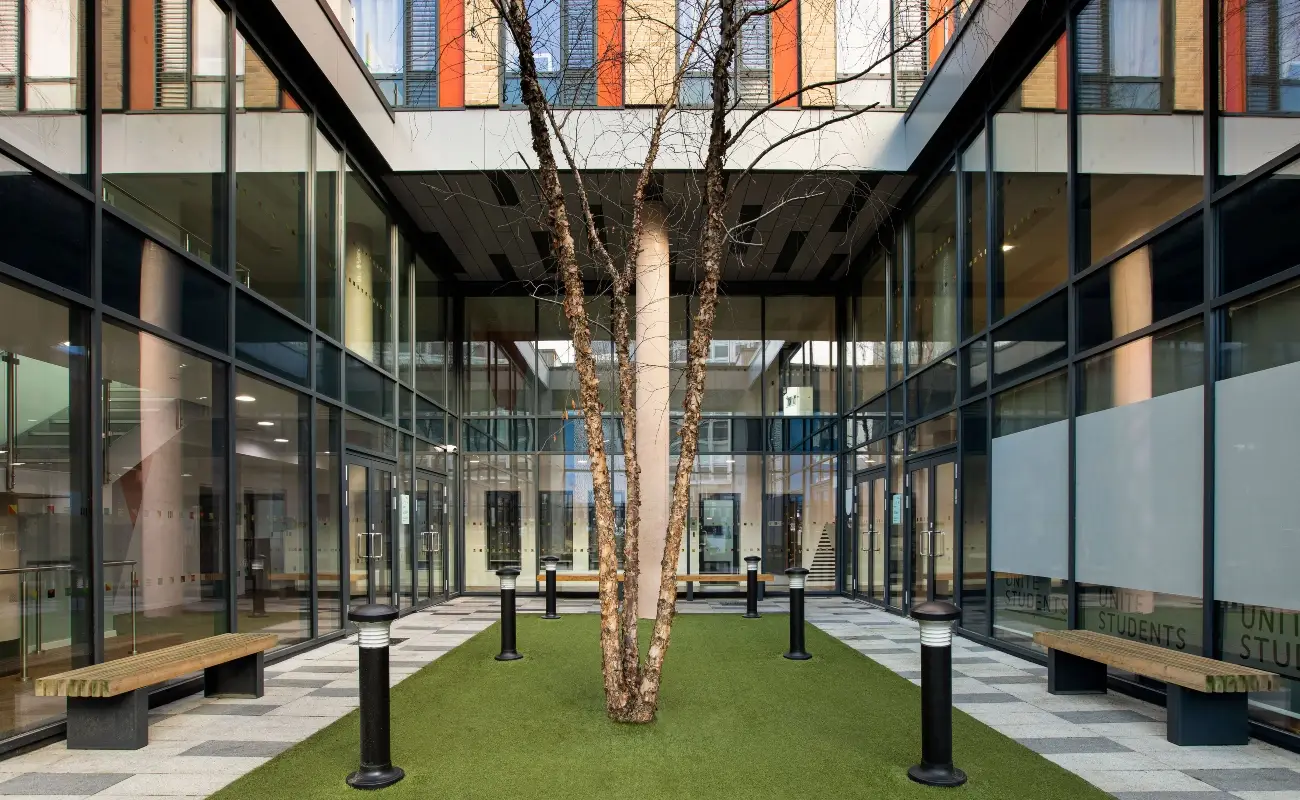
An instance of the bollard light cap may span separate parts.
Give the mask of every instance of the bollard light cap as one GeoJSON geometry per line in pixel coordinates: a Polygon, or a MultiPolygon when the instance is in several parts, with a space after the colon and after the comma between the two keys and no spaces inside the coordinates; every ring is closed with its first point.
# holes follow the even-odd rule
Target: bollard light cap
{"type": "Polygon", "coordinates": [[[559,563],[559,558],[555,556],[543,556],[540,560],[546,563],[559,563]]]}
{"type": "Polygon", "coordinates": [[[807,568],[797,567],[789,568],[784,571],[787,576],[794,575],[803,576],[801,575],[806,575],[810,572],[807,568]]]}
{"type": "Polygon", "coordinates": [[[762,558],[759,556],[751,556],[744,557],[744,561],[751,563],[756,563],[761,562],[762,558]]]}
{"type": "Polygon", "coordinates": [[[495,574],[500,577],[518,576],[520,573],[520,569],[516,567],[511,566],[510,567],[506,567],[497,570],[495,574]]]}
{"type": "Polygon", "coordinates": [[[942,622],[948,622],[956,620],[961,616],[959,607],[948,601],[926,601],[911,608],[910,616],[919,621],[942,622]]]}
{"type": "Polygon", "coordinates": [[[365,623],[384,622],[390,622],[398,618],[398,611],[394,606],[383,604],[367,604],[350,608],[348,614],[348,619],[353,622],[365,623]]]}

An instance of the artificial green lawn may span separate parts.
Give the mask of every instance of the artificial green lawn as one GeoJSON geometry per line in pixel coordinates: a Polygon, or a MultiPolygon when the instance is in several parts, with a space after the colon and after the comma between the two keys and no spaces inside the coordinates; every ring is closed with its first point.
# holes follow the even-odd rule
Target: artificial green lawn
{"type": "MultiPolygon", "coordinates": [[[[1108,795],[962,713],[954,713],[955,761],[971,778],[960,790],[927,789],[908,780],[905,770],[919,759],[919,688],[809,625],[806,633],[811,662],[783,660],[789,618],[771,615],[755,622],[736,615],[681,615],[676,621],[665,670],[658,721],[648,726],[619,725],[604,717],[596,615],[572,615],[555,622],[520,616],[518,640],[525,660],[501,664],[491,658],[499,649],[499,629],[495,625],[396,686],[392,698],[394,763],[407,771],[405,780],[377,794],[386,798],[690,798],[907,798],[944,794],[1003,800],[1010,798],[1100,800],[1108,795]]],[[[358,798],[343,782],[358,761],[358,715],[354,712],[214,795],[217,800],[275,800],[279,798],[358,798]]]]}

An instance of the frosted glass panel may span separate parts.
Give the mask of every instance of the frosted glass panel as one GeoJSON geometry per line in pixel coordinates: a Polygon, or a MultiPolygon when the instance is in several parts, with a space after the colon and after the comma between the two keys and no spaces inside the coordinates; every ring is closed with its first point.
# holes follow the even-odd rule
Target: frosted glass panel
{"type": "Polygon", "coordinates": [[[1076,422],[1076,515],[1077,581],[1195,597],[1201,594],[1203,537],[1201,496],[1203,449],[1203,392],[1197,387],[1082,416],[1076,422]]]}
{"type": "Polygon", "coordinates": [[[994,571],[1044,577],[1067,578],[1068,551],[1068,422],[1060,421],[997,438],[992,441],[992,567],[994,571]]]}
{"type": "Polygon", "coordinates": [[[1217,600],[1289,609],[1300,608],[1300,586],[1296,582],[1295,565],[1300,562],[1300,469],[1296,464],[1300,446],[1300,425],[1296,425],[1297,399],[1300,395],[1300,363],[1293,363],[1220,381],[1216,386],[1215,591],[1217,600]]]}

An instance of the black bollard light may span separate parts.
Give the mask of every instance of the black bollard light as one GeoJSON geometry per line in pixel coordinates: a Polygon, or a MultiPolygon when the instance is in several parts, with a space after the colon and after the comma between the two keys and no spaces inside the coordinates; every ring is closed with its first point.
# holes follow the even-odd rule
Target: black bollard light
{"type": "Polygon", "coordinates": [[[558,557],[552,556],[547,556],[540,559],[544,562],[545,580],[546,584],[545,591],[545,612],[541,619],[553,620],[560,618],[557,612],[557,575],[558,557]]]}
{"type": "Polygon", "coordinates": [[[516,610],[515,606],[516,584],[520,569],[513,567],[507,567],[496,571],[500,580],[501,598],[501,652],[494,658],[499,661],[511,661],[523,658],[516,650],[516,610]]]}
{"type": "Polygon", "coordinates": [[[747,575],[746,592],[746,611],[743,618],[754,619],[759,618],[758,607],[758,573],[761,556],[749,556],[745,558],[747,575]]]}
{"type": "Polygon", "coordinates": [[[922,761],[908,770],[909,778],[921,784],[944,787],[956,787],[966,783],[967,775],[953,764],[952,745],[952,624],[961,616],[957,605],[944,601],[929,601],[916,606],[911,611],[912,618],[918,621],[920,627],[922,696],[921,721],[922,761]]]}
{"type": "Polygon", "coordinates": [[[813,657],[805,649],[804,612],[804,590],[808,569],[800,567],[785,569],[788,580],[790,611],[790,641],[789,652],[783,654],[785,658],[793,660],[807,660],[813,657]]]}
{"type": "Polygon", "coordinates": [[[357,624],[358,633],[361,752],[359,769],[348,776],[347,785],[357,789],[379,789],[396,783],[404,777],[404,771],[391,763],[389,663],[391,622],[398,617],[398,610],[391,605],[369,604],[350,609],[348,619],[357,624]]]}

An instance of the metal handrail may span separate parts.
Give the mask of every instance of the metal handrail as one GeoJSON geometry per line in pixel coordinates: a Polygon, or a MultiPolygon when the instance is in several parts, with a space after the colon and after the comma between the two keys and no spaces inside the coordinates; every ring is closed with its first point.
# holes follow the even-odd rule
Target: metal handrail
{"type": "MultiPolygon", "coordinates": [[[[0,575],[21,575],[33,572],[36,576],[36,653],[41,652],[42,634],[43,630],[40,601],[43,590],[41,578],[42,573],[51,572],[70,571],[75,567],[70,563],[0,569],[0,575]]],[[[28,581],[20,578],[19,583],[19,607],[21,671],[20,681],[25,683],[28,679],[27,617],[28,581]]],[[[137,575],[136,570],[132,569],[129,588],[129,595],[131,627],[132,655],[138,654],[138,635],[136,615],[136,597],[137,575]]],[[[102,562],[105,567],[118,566],[135,566],[140,562],[133,560],[115,560],[102,562]]]]}

